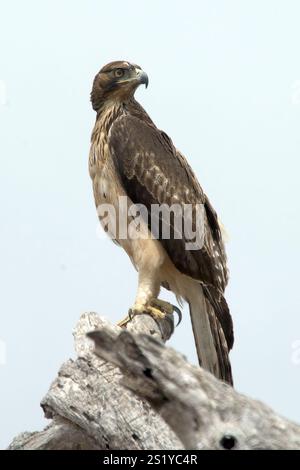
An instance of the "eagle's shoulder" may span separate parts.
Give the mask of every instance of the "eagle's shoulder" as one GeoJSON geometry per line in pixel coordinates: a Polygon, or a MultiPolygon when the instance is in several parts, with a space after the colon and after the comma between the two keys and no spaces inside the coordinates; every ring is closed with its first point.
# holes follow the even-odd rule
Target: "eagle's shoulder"
{"type": "Polygon", "coordinates": [[[110,130],[108,143],[113,157],[122,177],[125,181],[135,179],[149,190],[153,196],[158,198],[158,203],[199,203],[204,202],[203,192],[193,172],[185,159],[175,147],[171,139],[165,132],[158,129],[152,122],[130,114],[124,114],[115,121],[110,130]]]}

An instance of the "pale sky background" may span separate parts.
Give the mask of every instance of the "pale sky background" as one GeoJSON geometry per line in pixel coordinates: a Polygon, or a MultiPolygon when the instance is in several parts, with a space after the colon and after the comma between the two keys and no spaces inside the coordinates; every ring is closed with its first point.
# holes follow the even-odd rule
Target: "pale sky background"
{"type": "MultiPolygon", "coordinates": [[[[90,136],[95,117],[88,100],[93,77],[103,65],[111,60],[124,59],[137,63],[149,74],[149,89],[140,88],[136,96],[159,127],[164,129],[187,157],[229,232],[228,254],[231,276],[227,297],[234,318],[236,342],[231,356],[236,389],[264,401],[280,413],[300,422],[300,297],[299,274],[300,252],[299,192],[300,124],[300,2],[289,0],[152,1],[141,0],[111,1],[81,0],[0,0],[0,191],[1,195],[0,294],[0,447],[5,447],[18,432],[39,430],[46,424],[39,404],[63,361],[73,356],[72,329],[82,312],[92,310],[105,315],[115,322],[123,316],[134,299],[138,278],[125,253],[110,241],[97,238],[97,221],[87,164],[90,136]]],[[[184,308],[184,320],[170,343],[196,364],[188,311],[184,308]]]]}

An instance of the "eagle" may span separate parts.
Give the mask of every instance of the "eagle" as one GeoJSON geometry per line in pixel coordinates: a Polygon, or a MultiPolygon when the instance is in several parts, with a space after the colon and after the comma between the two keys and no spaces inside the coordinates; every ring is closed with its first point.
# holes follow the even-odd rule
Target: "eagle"
{"type": "MultiPolygon", "coordinates": [[[[234,341],[232,317],[223,294],[228,281],[228,273],[223,231],[215,211],[183,154],[175,147],[170,137],[156,126],[147,113],[134,97],[136,89],[142,84],[148,87],[148,77],[141,67],[127,61],[114,61],[104,66],[94,78],[91,94],[91,102],[96,115],[96,121],[92,132],[89,159],[89,171],[92,181],[96,208],[112,208],[104,213],[98,211],[99,218],[103,226],[117,244],[126,251],[138,273],[138,285],[136,297],[129,314],[148,313],[157,319],[176,311],[176,307],[158,298],[162,286],[174,293],[179,302],[188,302],[199,365],[227,384],[233,384],[229,353],[234,341]],[[175,225],[175,214],[170,218],[158,216],[159,226],[158,233],[153,237],[154,223],[148,213],[155,206],[179,207],[192,206],[192,227],[197,228],[195,215],[201,213],[202,242],[187,250],[188,235],[178,236],[175,225]],[[136,221],[132,211],[120,210],[122,200],[131,208],[145,207],[149,211],[136,221]],[[127,236],[120,236],[120,227],[124,222],[128,229],[127,236]],[[162,236],[165,230],[169,229],[170,236],[162,236]],[[195,211],[196,207],[201,207],[202,211],[195,211]]],[[[119,324],[124,327],[128,321],[128,317],[119,324]]],[[[185,217],[179,210],[177,217],[185,217]]]]}

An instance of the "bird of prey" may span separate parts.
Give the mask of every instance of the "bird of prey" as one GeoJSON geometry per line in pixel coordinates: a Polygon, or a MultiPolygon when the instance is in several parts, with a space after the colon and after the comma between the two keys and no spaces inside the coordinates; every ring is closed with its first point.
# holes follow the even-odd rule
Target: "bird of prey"
{"type": "MultiPolygon", "coordinates": [[[[233,326],[231,316],[223,294],[228,280],[228,273],[221,227],[216,213],[184,156],[180,152],[166,133],[158,129],[144,109],[134,98],[135,90],[142,84],[148,85],[148,76],[138,65],[125,61],[115,61],[104,66],[94,79],[91,95],[92,108],[97,112],[95,125],[92,133],[89,160],[89,168],[96,206],[112,207],[114,211],[108,211],[108,219],[117,226],[115,241],[126,251],[138,273],[138,287],[135,301],[130,311],[134,314],[146,312],[156,318],[173,312],[174,306],[158,298],[161,286],[171,290],[179,300],[185,300],[189,305],[191,320],[198,358],[201,366],[223,381],[232,384],[232,372],[228,354],[233,345],[233,326]],[[143,216],[141,223],[134,225],[136,230],[129,230],[127,236],[120,236],[120,202],[125,199],[129,207],[142,205],[150,211],[154,205],[189,205],[194,208],[198,205],[202,206],[201,218],[203,230],[203,241],[197,249],[187,249],[187,236],[177,237],[173,218],[159,217],[160,229],[157,237],[151,236],[153,229],[150,218],[143,216]],[[170,237],[162,237],[162,230],[171,227],[170,237]],[[140,231],[149,233],[148,237],[136,236],[140,231]]],[[[127,226],[132,225],[133,216],[130,210],[125,216],[127,226]]],[[[103,215],[99,216],[107,231],[107,219],[103,215]]],[[[192,222],[196,216],[193,209],[192,222]]]]}

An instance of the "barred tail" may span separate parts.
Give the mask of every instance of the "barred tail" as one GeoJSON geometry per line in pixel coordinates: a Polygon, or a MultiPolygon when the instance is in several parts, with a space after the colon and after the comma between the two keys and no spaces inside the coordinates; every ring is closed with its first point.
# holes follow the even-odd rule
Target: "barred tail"
{"type": "Polygon", "coordinates": [[[231,385],[233,385],[231,366],[229,358],[229,351],[232,347],[233,343],[233,333],[232,322],[230,314],[225,298],[211,286],[199,286],[199,291],[192,293],[188,299],[193,330],[197,352],[199,363],[203,368],[209,371],[218,378],[226,382],[231,385]]]}

